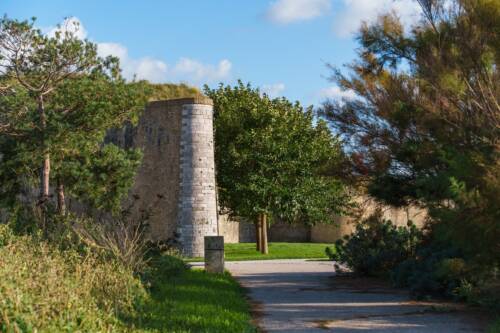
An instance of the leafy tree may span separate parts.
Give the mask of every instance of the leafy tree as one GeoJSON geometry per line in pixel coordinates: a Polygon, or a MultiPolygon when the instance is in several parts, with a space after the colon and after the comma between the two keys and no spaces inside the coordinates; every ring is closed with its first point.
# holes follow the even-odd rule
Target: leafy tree
{"type": "Polygon", "coordinates": [[[371,194],[388,203],[399,206],[414,203],[426,205],[436,223],[432,229],[465,251],[476,262],[498,265],[500,258],[500,180],[499,138],[500,122],[500,28],[500,3],[495,0],[455,0],[451,1],[421,0],[422,20],[409,31],[405,31],[404,26],[394,14],[382,15],[376,24],[362,26],[358,39],[361,45],[358,60],[349,66],[351,75],[346,75],[334,67],[332,79],[344,89],[355,91],[357,98],[340,102],[326,101],[320,112],[350,146],[349,150],[353,173],[367,186],[371,194]]]}
{"type": "Polygon", "coordinates": [[[339,142],[332,136],[324,122],[320,121],[314,126],[312,110],[305,111],[298,103],[292,104],[284,98],[272,99],[240,81],[235,87],[221,85],[216,89],[205,88],[205,93],[214,100],[215,154],[220,205],[234,215],[256,221],[257,235],[257,246],[262,252],[267,253],[267,221],[269,216],[291,222],[300,221],[311,224],[330,220],[331,215],[340,211],[346,201],[345,190],[338,180],[324,175],[323,170],[335,164],[341,157],[339,142]]]}
{"type": "Polygon", "coordinates": [[[0,145],[2,149],[2,167],[0,173],[2,180],[1,199],[8,199],[23,189],[30,189],[37,181],[36,173],[40,173],[39,181],[40,187],[37,204],[45,210],[51,196],[50,190],[56,188],[58,209],[62,215],[65,211],[65,186],[69,191],[71,196],[89,203],[98,208],[115,209],[131,184],[133,174],[140,160],[140,153],[136,151],[126,151],[112,145],[102,145],[107,129],[121,126],[128,121],[135,122],[146,101],[147,89],[140,83],[126,83],[120,74],[118,59],[111,57],[104,59],[97,56],[96,45],[86,40],[80,40],[74,35],[78,27],[60,27],[53,37],[42,34],[40,30],[34,28],[34,22],[12,20],[5,17],[0,21],[0,145]]]}

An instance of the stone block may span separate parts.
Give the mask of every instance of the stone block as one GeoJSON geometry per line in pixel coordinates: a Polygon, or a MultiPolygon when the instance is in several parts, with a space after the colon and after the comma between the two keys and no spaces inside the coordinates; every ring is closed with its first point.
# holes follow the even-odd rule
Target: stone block
{"type": "Polygon", "coordinates": [[[205,271],[212,273],[224,273],[224,236],[204,236],[205,258],[205,271]]]}

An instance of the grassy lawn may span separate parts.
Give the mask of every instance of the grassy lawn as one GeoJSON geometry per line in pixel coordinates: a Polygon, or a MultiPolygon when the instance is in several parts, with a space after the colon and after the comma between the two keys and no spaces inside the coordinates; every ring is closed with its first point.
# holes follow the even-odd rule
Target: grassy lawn
{"type": "Polygon", "coordinates": [[[159,263],[159,270],[154,274],[148,300],[142,306],[139,317],[134,320],[137,332],[170,332],[174,333],[195,332],[217,333],[224,332],[238,332],[245,333],[256,332],[255,327],[251,324],[250,307],[246,300],[244,291],[229,273],[221,274],[208,274],[202,270],[190,269],[180,269],[175,272],[163,271],[162,267],[173,267],[169,262],[177,258],[163,258],[167,263],[159,263]]]}
{"type": "MultiPolygon", "coordinates": [[[[332,247],[332,244],[320,243],[289,243],[273,242],[269,244],[269,255],[263,255],[255,249],[255,243],[245,243],[225,244],[225,260],[228,261],[253,260],[288,259],[327,259],[325,252],[325,248],[328,246],[332,247]]],[[[204,258],[191,258],[187,261],[202,261],[204,258]]]]}

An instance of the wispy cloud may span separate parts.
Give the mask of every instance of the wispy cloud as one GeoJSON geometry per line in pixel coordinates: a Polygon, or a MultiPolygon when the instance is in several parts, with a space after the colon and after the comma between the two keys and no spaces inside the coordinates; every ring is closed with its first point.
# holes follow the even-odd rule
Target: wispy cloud
{"type": "Polygon", "coordinates": [[[261,91],[269,96],[269,97],[274,98],[279,97],[285,89],[285,84],[283,83],[275,83],[273,84],[266,84],[261,87],[261,91]]]}
{"type": "MultiPolygon", "coordinates": [[[[130,80],[134,78],[148,80],[155,83],[166,82],[186,82],[190,84],[199,85],[206,83],[210,83],[227,80],[231,77],[232,63],[227,59],[223,59],[216,64],[206,64],[192,58],[186,57],[182,57],[178,61],[171,65],[161,59],[150,57],[133,58],[129,54],[127,47],[121,44],[112,42],[96,42],[99,56],[104,57],[111,55],[119,58],[122,69],[122,73],[125,78],[130,80]]],[[[81,21],[76,17],[71,17],[66,19],[57,27],[52,27],[43,29],[49,36],[53,36],[57,31],[70,31],[74,33],[77,38],[84,39],[88,37],[88,33],[81,21]]]]}
{"type": "Polygon", "coordinates": [[[343,0],[343,5],[340,10],[335,14],[333,28],[335,34],[340,37],[349,37],[358,30],[363,22],[373,22],[381,14],[393,11],[398,15],[406,26],[410,26],[418,19],[420,12],[420,8],[417,1],[411,0],[343,0]]]}
{"type": "Polygon", "coordinates": [[[183,78],[188,78],[192,82],[198,83],[205,82],[212,82],[224,80],[230,77],[232,67],[232,63],[226,59],[221,60],[218,64],[214,65],[210,64],[204,64],[191,58],[181,58],[172,69],[171,73],[174,77],[183,78]]]}
{"type": "Polygon", "coordinates": [[[271,22],[279,24],[287,24],[299,21],[303,21],[313,19],[322,15],[329,11],[331,7],[331,3],[330,0],[277,0],[272,3],[266,12],[266,16],[271,22]]]}
{"type": "MultiPolygon", "coordinates": [[[[389,12],[395,12],[402,20],[406,26],[411,26],[419,18],[420,12],[420,8],[417,1],[411,0],[338,0],[339,4],[334,13],[333,31],[339,37],[351,37],[353,33],[357,31],[363,22],[373,22],[381,14],[389,12]]],[[[266,16],[269,21],[279,24],[287,24],[300,21],[311,20],[331,12],[333,0],[277,0],[272,2],[266,12],[266,16]]]]}

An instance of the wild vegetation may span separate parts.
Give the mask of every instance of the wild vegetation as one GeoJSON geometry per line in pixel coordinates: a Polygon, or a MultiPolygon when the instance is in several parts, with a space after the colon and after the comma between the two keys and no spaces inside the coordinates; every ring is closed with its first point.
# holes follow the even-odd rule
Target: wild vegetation
{"type": "MultiPolygon", "coordinates": [[[[273,99],[241,81],[235,86],[205,87],[205,93],[214,100],[215,152],[220,207],[234,216],[255,222],[259,254],[248,246],[228,247],[230,255],[237,259],[272,258],[316,256],[318,247],[288,246],[267,243],[268,224],[275,220],[304,223],[333,222],[332,215],[342,213],[349,204],[348,187],[368,194],[385,204],[396,206],[414,205],[427,209],[429,218],[423,231],[412,225],[397,227],[377,214],[359,222],[354,232],[327,251],[329,257],[352,268],[358,274],[390,277],[395,284],[408,287],[417,296],[442,294],[494,308],[500,304],[498,272],[500,268],[500,67],[500,3],[496,0],[420,0],[422,19],[409,31],[395,14],[382,15],[375,24],[365,24],[358,35],[359,57],[346,71],[332,66],[332,80],[342,88],[355,93],[356,98],[325,102],[316,113],[284,98],[273,99]]],[[[117,57],[99,58],[95,44],[77,38],[72,27],[60,27],[53,37],[42,33],[32,21],[17,21],[5,17],[0,20],[0,218],[9,222],[0,225],[0,332],[56,332],[60,331],[127,332],[254,332],[242,290],[228,274],[212,275],[186,268],[182,261],[145,242],[141,221],[129,221],[122,204],[141,160],[141,152],[104,142],[107,131],[136,122],[146,102],[151,99],[196,96],[201,92],[185,85],[154,84],[144,81],[127,81],[122,77],[117,57]],[[88,214],[75,215],[66,206],[68,196],[87,206],[88,214]],[[94,218],[95,211],[112,213],[114,222],[94,218]]]]}
{"type": "MultiPolygon", "coordinates": [[[[340,102],[326,101],[319,112],[348,143],[352,174],[356,185],[366,188],[371,195],[385,203],[397,206],[412,204],[424,207],[429,211],[429,221],[413,255],[393,268],[395,280],[420,294],[443,292],[470,298],[489,286],[489,296],[498,295],[498,272],[500,261],[500,147],[499,143],[500,115],[500,67],[500,2],[490,0],[467,0],[443,1],[421,0],[422,20],[410,30],[406,29],[395,14],[382,15],[376,23],[363,26],[358,37],[360,45],[358,60],[349,66],[349,75],[334,67],[332,79],[342,88],[355,92],[357,97],[340,102]]],[[[362,229],[348,240],[349,246],[364,234],[362,229]]],[[[385,241],[392,242],[400,236],[395,234],[385,241]]],[[[366,251],[372,250],[368,242],[366,251]]]]}
{"type": "Polygon", "coordinates": [[[150,251],[148,264],[139,272],[135,272],[105,249],[98,250],[84,245],[76,246],[74,240],[69,247],[36,235],[19,235],[14,232],[11,225],[2,224],[0,230],[0,332],[7,332],[210,332],[255,332],[250,322],[249,307],[245,299],[243,290],[228,274],[214,275],[187,269],[181,260],[158,252],[154,253],[150,251]]]}

